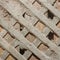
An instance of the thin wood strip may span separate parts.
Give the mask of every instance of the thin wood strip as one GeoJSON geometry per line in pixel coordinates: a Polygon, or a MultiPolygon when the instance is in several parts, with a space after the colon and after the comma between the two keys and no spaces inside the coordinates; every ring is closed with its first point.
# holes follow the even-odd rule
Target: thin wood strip
{"type": "MultiPolygon", "coordinates": [[[[52,21],[56,26],[57,22],[59,22],[59,18],[55,16],[54,17],[52,20],[52,21]]],[[[47,12],[49,10],[47,8],[43,6],[43,8],[42,6],[40,12],[44,13],[43,14],[47,12]]],[[[48,2],[52,4],[56,1],[54,0],[49,0],[48,2]]],[[[40,3],[38,0],[36,1],[39,3],[40,3]]]]}
{"type": "MultiPolygon", "coordinates": [[[[42,6],[40,12],[44,13],[43,14],[47,12],[49,10],[47,8],[43,6],[43,8],[42,6]]],[[[52,21],[52,23],[53,21],[56,25],[59,20],[59,18],[55,16],[54,17],[52,21]]],[[[52,4],[56,1],[54,0],[49,0],[48,2],[52,4]]],[[[39,3],[40,3],[39,0],[36,1],[39,3]]]]}
{"type": "MultiPolygon", "coordinates": [[[[4,50],[3,55],[2,53],[1,58],[3,58],[5,60],[10,53],[8,51],[4,50]]],[[[14,48],[15,47],[20,44],[20,46],[21,46],[20,42],[18,40],[14,40],[14,42],[13,40],[11,44],[14,48]]],[[[26,47],[25,46],[25,48],[26,48],[26,47]]]]}
{"type": "MultiPolygon", "coordinates": [[[[18,19],[18,20],[18,21],[26,27],[27,27],[29,31],[33,33],[37,38],[41,39],[41,41],[42,41],[47,45],[58,54],[60,55],[59,50],[60,52],[60,49],[53,43],[48,39],[46,38],[44,34],[43,34],[38,30],[34,27],[31,25],[33,24],[31,24],[25,20],[21,15],[20,17],[21,13],[19,10],[20,13],[18,15],[20,16],[17,16],[17,14],[13,13],[17,11],[12,11],[13,9],[11,10],[8,6],[8,9],[6,5],[5,6],[4,4],[6,3],[4,3],[2,6],[3,6],[4,5],[4,7],[5,8],[17,19],[18,19]],[[19,20],[20,19],[21,19],[23,20],[19,20]],[[56,51],[56,49],[57,49],[57,50],[56,51]]],[[[10,4],[10,6],[11,6],[11,5],[10,4]]],[[[14,10],[15,10],[16,9],[14,9],[14,10]]]]}
{"type": "MultiPolygon", "coordinates": [[[[48,34],[51,30],[47,27],[45,28],[44,28],[43,32],[47,37],[48,34]]],[[[55,25],[59,22],[59,18],[55,16],[52,21],[52,23],[53,21],[55,25]]],[[[49,0],[48,2],[52,4],[56,1],[54,0],[49,0]]],[[[60,37],[59,39],[56,43],[58,46],[60,43],[60,37]]],[[[43,7],[47,10],[43,13],[42,11],[43,14],[47,11],[49,10],[45,7],[43,7]]],[[[39,3],[40,3],[39,0],[36,1],[39,3]]],[[[43,8],[43,10],[44,10],[44,9],[43,8]]]]}
{"type": "MultiPolygon", "coordinates": [[[[15,47],[19,45],[21,45],[19,46],[27,49],[24,44],[23,44],[17,40],[15,38],[14,42],[13,40],[11,44],[14,48],[15,47]],[[23,47],[23,45],[24,45],[24,46],[23,47]]],[[[5,60],[10,53],[5,50],[1,56],[1,58],[3,58],[5,60]]]]}
{"type": "MultiPolygon", "coordinates": [[[[42,6],[40,10],[43,14],[49,10],[46,8],[47,7],[42,6]]],[[[52,4],[56,1],[54,0],[48,0],[49,3],[52,4]]],[[[39,0],[35,0],[39,3],[40,4],[39,0]]]]}
{"type": "Polygon", "coordinates": [[[18,0],[20,1],[29,9],[30,9],[32,13],[40,19],[40,21],[41,21],[51,29],[59,36],[60,36],[60,29],[56,27],[56,25],[50,21],[49,20],[49,19],[44,16],[44,15],[32,6],[28,1],[29,0],[18,0]],[[27,6],[27,4],[28,4],[28,5],[27,6]],[[47,24],[47,22],[48,22],[48,23],[47,24]]]}
{"type": "MultiPolygon", "coordinates": [[[[17,46],[17,43],[18,43],[18,45],[20,45],[20,47],[27,49],[27,47],[25,47],[25,45],[22,44],[22,43],[19,43],[19,41],[15,40],[12,43],[13,46],[15,47],[16,46],[17,46]],[[14,43],[15,43],[15,44],[14,43]],[[14,44],[14,45],[13,45],[14,44]],[[15,45],[15,46],[14,46],[15,45]]],[[[32,53],[30,51],[26,51],[26,53],[24,54],[24,57],[26,57],[27,60],[31,56],[32,53]],[[27,56],[26,53],[30,53],[27,56]]],[[[5,60],[6,58],[10,54],[6,51],[4,51],[1,57],[5,60]]],[[[34,40],[34,42],[33,42],[35,46],[39,47],[38,46],[41,42],[37,39],[34,40]],[[38,43],[36,43],[37,41],[38,43]],[[38,42],[39,41],[39,42],[38,42]]],[[[22,30],[22,34],[25,36],[29,31],[27,31],[27,29],[25,28],[22,30]]],[[[33,24],[33,23],[32,23],[33,24]]],[[[34,24],[35,24],[35,23],[34,24]]],[[[3,35],[4,36],[4,35],[3,35]]]]}
{"type": "MultiPolygon", "coordinates": [[[[46,29],[43,30],[43,32],[47,36],[49,32],[51,31],[47,26],[46,29]],[[47,32],[47,31],[49,31],[47,32]]],[[[53,18],[52,22],[54,22],[56,25],[58,21],[60,20],[56,17],[53,18]]],[[[30,56],[30,52],[28,51],[25,56],[26,56],[26,58],[30,56]],[[29,52],[29,55],[27,53],[29,52]],[[26,56],[27,55],[27,56],[26,56]]],[[[48,10],[46,9],[46,11],[44,11],[44,13],[48,10]]],[[[51,50],[46,51],[46,53],[51,50]]],[[[42,11],[42,9],[40,11],[42,11]]],[[[57,45],[58,45],[58,42],[57,45]]],[[[44,10],[44,9],[43,9],[44,10]]],[[[42,12],[43,13],[43,12],[42,12]]],[[[58,41],[59,42],[59,41],[58,41]]]]}
{"type": "MultiPolygon", "coordinates": [[[[29,51],[28,51],[23,55],[27,58],[28,60],[28,58],[32,53],[29,51]],[[30,53],[27,55],[25,54],[30,53]]],[[[27,29],[25,27],[22,32],[22,33],[24,36],[28,33],[27,29]],[[26,30],[27,32],[25,32],[26,30]],[[25,30],[25,31],[24,32],[24,30],[25,30]]],[[[37,45],[34,46],[38,46],[40,42],[36,43],[36,42],[40,40],[36,39],[33,43],[37,45]]],[[[6,53],[5,55],[5,51],[4,54],[1,56],[5,59],[9,54],[6,53]],[[6,57],[6,55],[7,55],[7,56],[6,57]]],[[[46,33],[48,34],[50,32],[46,33]]],[[[47,28],[46,31],[48,30],[47,28]]],[[[16,42],[18,43],[17,40],[16,42]]],[[[15,45],[17,46],[16,43],[15,45]]],[[[25,46],[24,48],[26,48],[25,46]]],[[[50,31],[50,30],[49,29],[49,31],[50,31]]],[[[13,42],[13,44],[14,44],[14,43],[13,42]]],[[[21,45],[21,47],[22,47],[22,46],[21,45]]],[[[47,35],[46,35],[46,36],[47,36],[47,35]]]]}
{"type": "MultiPolygon", "coordinates": [[[[42,42],[37,39],[36,38],[33,42],[33,44],[37,47],[41,44],[41,43],[42,42]]],[[[29,50],[24,53],[24,58],[25,56],[27,60],[32,54],[29,50]]]]}
{"type": "MultiPolygon", "coordinates": [[[[21,49],[21,47],[26,49],[28,48],[24,47],[26,46],[21,43],[18,42],[20,41],[13,41],[12,44],[14,47],[18,45],[16,44],[17,42],[20,46],[21,49]],[[14,44],[16,45],[13,45],[14,44]]],[[[7,51],[4,51],[1,57],[5,60],[6,58],[9,54],[7,51]]],[[[6,35],[7,31],[5,30],[3,30],[0,34],[3,38],[4,35],[6,35]]],[[[26,32],[24,31],[28,29],[24,28],[22,32],[24,36],[25,35],[29,32],[28,31],[26,32]],[[25,34],[24,35],[24,33],[25,33],[25,34]]],[[[10,22],[11,20],[10,24],[13,20],[14,23],[12,23],[12,25],[15,24],[17,22],[14,22],[14,20],[11,16],[10,20],[11,18],[10,22]]],[[[34,24],[38,21],[34,20],[37,21],[32,24],[34,24]]],[[[0,12],[1,12],[1,11],[0,10],[0,12]]],[[[4,12],[3,13],[4,15],[4,12]]],[[[7,21],[7,23],[8,23],[8,22],[7,21]]]]}
{"type": "MultiPolygon", "coordinates": [[[[45,28],[44,28],[43,32],[47,37],[48,34],[51,30],[47,27],[45,28]]],[[[58,18],[55,16],[52,21],[55,25],[59,22],[59,18],[58,18]]],[[[42,8],[40,12],[44,13],[43,14],[47,11],[48,11],[48,9],[44,7],[43,6],[43,10],[42,10],[42,8]],[[43,12],[41,11],[45,11],[43,12]],[[44,10],[44,8],[45,8],[45,9],[44,10]]],[[[52,4],[56,1],[54,0],[49,0],[48,2],[52,4]]],[[[60,42],[60,40],[59,42],[60,38],[59,37],[59,39],[56,43],[58,46],[60,42]]],[[[36,1],[39,3],[40,3],[38,0],[36,1]]]]}
{"type": "MultiPolygon", "coordinates": [[[[24,26],[27,27],[29,31],[32,32],[37,38],[41,39],[41,41],[42,41],[48,45],[52,50],[54,50],[55,52],[58,53],[59,55],[60,53],[58,52],[60,49],[53,43],[49,39],[46,38],[45,35],[41,33],[40,31],[35,28],[35,27],[32,26],[32,24],[31,24],[24,19],[22,16],[20,16],[21,12],[19,11],[20,12],[19,14],[16,14],[14,12],[16,12],[16,11],[14,11],[12,12],[12,10],[8,6],[6,6],[5,2],[2,6],[4,5],[4,8],[6,8],[20,23],[23,24],[24,26]],[[19,19],[21,19],[19,20],[19,19]],[[5,5],[4,4],[5,4],[5,5]],[[7,7],[8,7],[8,8],[7,7]],[[19,15],[19,16],[18,15],[19,15]],[[53,47],[53,48],[52,48],[53,47]]],[[[11,5],[10,5],[11,6],[11,5]]],[[[15,10],[15,9],[14,10],[15,10]]]]}
{"type": "Polygon", "coordinates": [[[9,54],[11,54],[19,60],[21,59],[22,60],[26,60],[22,55],[18,53],[16,49],[11,46],[11,45],[7,43],[5,39],[3,39],[0,35],[0,46],[1,46],[9,52],[11,53],[9,54]]]}
{"type": "MultiPolygon", "coordinates": [[[[0,33],[0,34],[3,38],[7,33],[7,31],[3,29],[0,33]]],[[[11,18],[11,21],[10,21],[13,26],[16,22],[17,21],[13,19],[15,18],[11,18]],[[12,24],[12,22],[13,22],[13,23],[12,24]]],[[[0,7],[1,9],[1,5],[0,7]]],[[[4,12],[4,14],[5,14],[5,13],[4,12]]]]}
{"type": "MultiPolygon", "coordinates": [[[[20,47],[27,49],[27,47],[25,47],[25,45],[19,42],[18,40],[15,40],[10,44],[13,45],[14,47],[18,45],[20,45],[20,47]]],[[[7,51],[4,51],[2,55],[1,58],[3,58],[5,60],[6,58],[9,54],[7,51]]],[[[29,57],[32,53],[30,51],[26,51],[26,53],[24,55],[25,58],[28,59],[29,57]],[[27,57],[26,53],[29,53],[27,57]]],[[[38,46],[41,42],[38,39],[36,39],[33,42],[35,46],[38,46]],[[38,43],[37,41],[39,41],[38,43]],[[37,42],[37,43],[36,43],[37,42]]],[[[24,31],[21,32],[24,33],[24,31]]],[[[27,33],[25,32],[26,35],[27,33]]],[[[24,34],[23,35],[25,36],[24,34]]]]}
{"type": "MultiPolygon", "coordinates": [[[[41,51],[37,49],[34,45],[34,44],[31,43],[25,38],[24,37],[18,30],[16,30],[11,26],[9,25],[8,27],[9,22],[8,24],[5,22],[7,21],[4,21],[2,18],[0,22],[2,26],[9,31],[11,35],[15,36],[18,40],[25,44],[29,50],[33,52],[36,56],[43,60],[44,58],[45,60],[47,59],[51,60],[49,59],[51,58],[46,55],[41,51]],[[5,23],[6,23],[5,25],[4,23],[5,23]],[[2,24],[3,24],[3,25],[2,25],[2,24]]],[[[0,16],[0,18],[1,18],[1,17],[0,16]]]]}
{"type": "MultiPolygon", "coordinates": [[[[26,49],[28,48],[24,47],[26,46],[21,43],[18,42],[20,41],[15,41],[15,39],[12,43],[12,44],[14,47],[18,45],[16,44],[17,42],[20,46],[21,49],[21,47],[26,49]],[[14,44],[16,45],[13,45],[14,44]],[[22,45],[23,45],[23,46],[22,47],[22,45]]],[[[7,51],[4,51],[1,57],[5,60],[6,58],[9,54],[7,51]]],[[[4,30],[4,32],[3,30],[0,34],[2,35],[2,37],[8,32],[4,30]],[[3,33],[5,34],[2,34],[3,33]]],[[[27,31],[28,32],[24,32],[24,30],[28,30],[24,28],[22,32],[24,36],[25,35],[29,32],[27,31]],[[25,33],[25,34],[24,35],[24,33],[25,33]]],[[[4,13],[3,12],[3,14],[4,14],[4,13]]],[[[10,21],[10,23],[11,23],[11,22],[10,21]]],[[[35,23],[34,22],[34,24],[35,24],[35,23]]],[[[27,58],[28,58],[28,57],[27,56],[27,58]]]]}
{"type": "Polygon", "coordinates": [[[59,18],[60,18],[60,11],[58,10],[53,6],[46,0],[39,0],[37,1],[42,3],[40,4],[42,4],[47,8],[56,16],[59,18]]]}
{"type": "MultiPolygon", "coordinates": [[[[60,29],[57,29],[56,26],[53,25],[55,22],[52,22],[48,20],[47,21],[45,20],[47,25],[48,24],[49,25],[49,23],[46,22],[49,21],[51,25],[50,26],[51,26],[51,28],[54,31],[54,29],[57,30],[54,32],[57,33],[57,35],[60,35],[60,29]],[[59,33],[58,33],[59,30],[59,33]],[[52,24],[51,24],[52,23],[52,24]],[[52,26],[53,25],[53,26],[52,26]],[[53,27],[54,26],[54,27],[53,27]]],[[[31,7],[31,10],[29,6],[32,6],[31,4],[28,6],[27,4],[30,4],[26,1],[27,4],[26,4],[23,2],[23,4],[25,4],[29,9],[34,12],[33,10],[35,10],[35,9],[33,9],[33,7],[31,7]]],[[[39,16],[39,14],[35,14],[39,16]]],[[[43,18],[42,16],[41,17],[43,18]]],[[[37,12],[37,11],[36,11],[37,12]]],[[[45,19],[45,18],[44,18],[45,19]]]]}

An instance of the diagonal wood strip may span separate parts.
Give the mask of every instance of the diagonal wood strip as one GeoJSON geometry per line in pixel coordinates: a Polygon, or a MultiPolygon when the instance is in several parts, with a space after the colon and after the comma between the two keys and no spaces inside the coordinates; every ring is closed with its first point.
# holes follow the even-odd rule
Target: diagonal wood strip
{"type": "MultiPolygon", "coordinates": [[[[27,57],[25,58],[28,58],[28,56],[26,56],[26,54],[23,55],[27,57]]],[[[48,29],[50,28],[46,29],[46,32],[48,29]]],[[[4,58],[6,56],[5,54],[4,58]]],[[[54,20],[53,22],[55,22],[54,20]]],[[[24,28],[23,30],[25,30],[24,28]]],[[[44,9],[43,8],[43,10],[44,10],[44,9]]],[[[43,12],[42,11],[42,13],[43,13],[43,12]]],[[[57,22],[56,21],[56,23],[57,23],[57,22]]],[[[33,24],[34,24],[34,23],[33,22],[33,24]]],[[[26,33],[26,32],[25,31],[25,33],[26,33]]],[[[48,33],[49,32],[47,32],[47,33],[48,33]]],[[[23,35],[24,35],[24,34],[23,33],[23,35]]],[[[46,36],[47,36],[47,35],[46,34],[46,36]]],[[[28,53],[28,52],[27,51],[27,53],[28,53]]],[[[7,55],[8,55],[8,54],[7,53],[7,55]]],[[[30,55],[31,55],[31,54],[30,53],[30,55]]]]}
{"type": "MultiPolygon", "coordinates": [[[[38,18],[40,18],[40,21],[44,22],[44,24],[47,24],[48,28],[49,28],[54,31],[57,35],[60,36],[60,29],[56,27],[56,23],[54,23],[54,21],[50,21],[43,14],[40,15],[39,13],[41,13],[41,12],[38,13],[38,10],[35,9],[29,2],[28,0],[24,0],[24,1],[23,0],[22,1],[20,0],[26,7],[31,10],[31,12],[33,12],[34,15],[37,16],[38,18]],[[33,11],[36,10],[35,12],[33,11]],[[37,12],[35,13],[35,12],[37,12]],[[49,22],[47,23],[47,22],[49,22]],[[27,5],[28,4],[28,5],[27,5]],[[36,13],[37,13],[37,14],[36,13]]],[[[48,4],[46,3],[46,4],[48,4]]],[[[44,2],[44,1],[43,2],[44,2]]],[[[60,39],[60,38],[59,39],[60,39]]]]}
{"type": "MultiPolygon", "coordinates": [[[[20,48],[24,48],[27,49],[27,47],[25,47],[25,45],[18,41],[18,40],[14,40],[14,41],[12,41],[12,44],[15,47],[17,46],[17,44],[20,46],[20,48]]],[[[3,52],[2,56],[1,56],[5,60],[6,58],[10,54],[6,51],[3,52]]],[[[4,8],[1,7],[0,5],[0,8],[2,8],[2,10],[0,9],[0,14],[1,14],[1,11],[4,16],[6,13],[4,13],[4,8]]],[[[24,34],[24,30],[27,30],[26,28],[25,29],[23,29],[22,33],[25,36],[28,33],[28,31],[27,32],[25,32],[25,34],[24,34]]],[[[7,32],[6,30],[3,31],[4,34],[2,34],[2,32],[0,33],[2,35],[2,38],[7,32]]],[[[10,21],[12,21],[12,18],[14,20],[14,18],[10,16],[10,21]]],[[[31,51],[29,51],[31,54],[30,55],[33,53],[31,51]]],[[[7,17],[7,19],[6,19],[8,21],[9,18],[7,17]]],[[[23,56],[26,57],[26,55],[23,56]]],[[[33,24],[36,23],[34,22],[33,24]]],[[[11,22],[10,22],[11,25],[11,22]]],[[[26,59],[28,58],[28,57],[26,59]]],[[[6,11],[7,12],[7,11],[6,11]]],[[[9,15],[8,16],[9,16],[9,15]]],[[[8,23],[8,22],[7,22],[8,23]]],[[[13,22],[14,23],[14,22],[13,22]]],[[[39,42],[40,43],[40,42],[39,42]]]]}
{"type": "MultiPolygon", "coordinates": [[[[23,44],[22,43],[15,39],[16,40],[12,41],[11,45],[14,47],[17,47],[15,46],[20,45],[22,48],[23,44]]],[[[10,53],[9,52],[5,50],[2,55],[1,58],[3,58],[5,60],[10,53]]],[[[25,48],[26,48],[26,47],[25,46],[25,48]]]]}
{"type": "Polygon", "coordinates": [[[2,19],[1,18],[0,16],[1,21],[0,19],[0,21],[1,25],[10,32],[10,34],[14,36],[20,41],[26,45],[28,49],[32,52],[38,57],[43,60],[45,59],[46,60],[46,59],[51,60],[49,59],[51,58],[46,55],[41,51],[37,49],[34,45],[34,44],[31,43],[25,38],[24,37],[19,31],[14,29],[9,23],[7,24],[7,22],[2,19]],[[6,24],[4,24],[5,22],[6,24]]]}
{"type": "Polygon", "coordinates": [[[56,27],[56,25],[51,21],[49,21],[49,19],[45,17],[42,13],[43,12],[40,12],[32,6],[31,2],[30,4],[28,0],[18,0],[21,1],[30,11],[31,9],[31,11],[34,15],[40,19],[40,21],[41,21],[51,29],[59,36],[60,36],[60,29],[56,27]],[[28,4],[28,5],[27,6],[27,4],[28,4]],[[48,23],[47,24],[47,22],[48,22],[48,23]]]}
{"type": "MultiPolygon", "coordinates": [[[[9,54],[8,52],[5,52],[3,53],[2,58],[4,58],[5,59],[9,54]],[[5,55],[5,54],[7,54],[5,55]]],[[[2,12],[3,15],[4,15],[4,12],[3,12],[0,10],[0,14],[2,12]]],[[[20,43],[21,47],[23,47],[22,44],[20,43]]],[[[28,57],[26,57],[26,54],[24,54],[25,57],[28,58],[28,57]]],[[[14,41],[18,43],[18,41],[14,41]]],[[[16,44],[15,45],[13,45],[15,47],[15,45],[18,46],[16,44]]],[[[11,24],[11,21],[10,24],[11,24]]],[[[14,42],[11,42],[14,43],[14,42]]],[[[39,46],[39,43],[38,43],[39,46]]],[[[29,54],[31,55],[30,53],[29,54]]],[[[24,35],[24,34],[22,33],[24,35]]],[[[3,10],[3,9],[2,9],[3,10]]],[[[8,18],[8,17],[7,17],[8,18]]],[[[11,18],[10,18],[11,19],[11,18]]],[[[8,23],[8,22],[7,22],[8,23]]],[[[27,29],[26,29],[27,30],[27,29]]],[[[23,31],[22,31],[23,32],[23,31]]],[[[26,32],[25,32],[26,33],[26,32]]],[[[36,40],[37,41],[37,40],[36,40]]],[[[35,44],[35,43],[34,43],[35,44]]],[[[24,45],[25,46],[25,45],[24,45]]]]}
{"type": "MultiPolygon", "coordinates": [[[[26,21],[21,15],[21,12],[18,13],[18,14],[15,14],[16,11],[14,11],[15,9],[13,8],[11,11],[11,8],[9,8],[7,5],[4,5],[6,3],[2,4],[3,7],[6,8],[6,10],[8,10],[15,18],[18,19],[18,20],[21,24],[23,24],[24,26],[27,27],[29,31],[32,32],[37,38],[41,39],[41,41],[43,41],[47,45],[53,50],[60,56],[60,53],[59,53],[60,49],[53,43],[50,40],[46,38],[44,34],[41,33],[39,30],[37,30],[36,28],[32,26],[33,25],[26,21]],[[14,10],[13,9],[14,9],[14,10]]],[[[10,5],[11,6],[11,5],[10,5]]],[[[15,6],[15,5],[14,5],[15,6]]]]}
{"type": "Polygon", "coordinates": [[[60,11],[58,10],[53,6],[46,0],[37,0],[37,1],[42,3],[40,4],[42,4],[48,9],[56,16],[59,18],[60,18],[60,11]]]}
{"type": "MultiPolygon", "coordinates": [[[[41,55],[39,54],[41,53],[43,56],[40,58],[44,59],[46,59],[42,57],[46,56],[44,57],[49,58],[45,55],[43,55],[45,53],[40,52],[39,52],[38,48],[37,51],[35,53],[36,55],[40,57],[41,55]],[[37,53],[38,53],[38,54],[37,55],[37,53]]],[[[2,17],[2,15],[3,15],[1,11],[0,10],[1,13],[1,18],[3,18],[5,21],[6,19],[4,19],[5,17],[4,16],[2,17]]],[[[10,30],[11,26],[9,28],[8,25],[5,25],[5,27],[8,27],[6,28],[10,30]]],[[[7,22],[5,22],[2,20],[1,19],[0,24],[2,21],[5,23],[6,23],[10,24],[7,22]]],[[[35,48],[33,45],[34,50],[33,51],[37,50],[35,48]]],[[[13,30],[11,33],[15,30],[11,29],[12,30],[13,30]]],[[[31,49],[30,47],[29,51],[31,49]]],[[[18,33],[20,33],[19,31],[18,33]]],[[[17,33],[16,35],[18,35],[17,33]]],[[[19,35],[21,36],[21,34],[19,35]]],[[[23,37],[19,37],[21,38],[23,37]]],[[[15,31],[15,33],[16,33],[16,32],[15,31]]],[[[21,39],[21,40],[22,40],[23,39],[21,39]]],[[[25,39],[25,41],[26,41],[26,40],[25,39]]],[[[24,41],[23,40],[23,42],[24,42],[24,41]]],[[[28,42],[28,44],[29,44],[29,43],[28,42]]]]}
{"type": "Polygon", "coordinates": [[[7,41],[6,43],[6,40],[0,36],[0,46],[1,46],[5,49],[15,57],[19,60],[27,60],[20,54],[19,53],[14,47],[13,48],[10,44],[9,45],[7,41]]]}

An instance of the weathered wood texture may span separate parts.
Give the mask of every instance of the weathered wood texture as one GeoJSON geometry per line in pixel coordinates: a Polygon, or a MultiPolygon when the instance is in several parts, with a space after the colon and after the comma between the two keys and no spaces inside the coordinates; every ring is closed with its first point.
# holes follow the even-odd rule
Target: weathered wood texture
{"type": "Polygon", "coordinates": [[[34,60],[32,59],[37,60],[60,60],[60,2],[57,0],[0,0],[0,60],[34,60]]]}

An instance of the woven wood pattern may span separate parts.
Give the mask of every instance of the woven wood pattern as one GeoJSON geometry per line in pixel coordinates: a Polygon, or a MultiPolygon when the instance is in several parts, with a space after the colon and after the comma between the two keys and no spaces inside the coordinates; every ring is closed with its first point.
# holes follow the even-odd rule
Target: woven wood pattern
{"type": "Polygon", "coordinates": [[[34,60],[32,59],[37,60],[60,60],[60,0],[0,0],[0,60],[34,60]]]}

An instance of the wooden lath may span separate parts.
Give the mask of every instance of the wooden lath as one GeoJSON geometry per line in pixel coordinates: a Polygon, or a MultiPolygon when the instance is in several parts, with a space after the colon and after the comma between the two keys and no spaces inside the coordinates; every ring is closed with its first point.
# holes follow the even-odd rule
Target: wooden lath
{"type": "Polygon", "coordinates": [[[17,51],[18,50],[14,50],[16,49],[14,48],[10,45],[1,37],[0,38],[1,42],[0,40],[0,45],[9,52],[19,60],[27,60],[25,58],[20,55],[17,51]]]}
{"type": "Polygon", "coordinates": [[[50,4],[49,3],[48,5],[47,0],[45,0],[46,2],[42,1],[43,0],[38,0],[38,2],[41,2],[45,7],[42,8],[46,10],[43,10],[44,12],[39,11],[36,9],[34,7],[28,0],[19,0],[19,2],[15,0],[9,0],[11,1],[7,0],[0,0],[0,5],[4,8],[0,9],[0,14],[1,12],[0,17],[0,24],[6,31],[6,32],[4,31],[4,33],[8,33],[7,32],[8,31],[11,35],[12,36],[16,38],[14,39],[16,40],[12,41],[12,46],[5,41],[7,43],[5,44],[2,43],[4,42],[3,39],[5,40],[2,35],[2,32],[1,35],[1,41],[2,39],[1,43],[2,45],[1,46],[8,51],[4,51],[1,57],[2,58],[5,60],[6,58],[9,54],[10,52],[16,59],[20,60],[27,59],[31,56],[32,53],[36,55],[39,59],[44,60],[54,60],[56,59],[51,57],[47,55],[46,54],[46,53],[52,50],[53,51],[58,55],[58,59],[56,60],[59,60],[60,58],[59,59],[60,53],[60,48],[58,47],[59,43],[58,45],[59,40],[57,43],[57,45],[51,41],[46,37],[49,32],[52,31],[58,35],[60,38],[60,30],[56,25],[57,22],[59,21],[60,15],[59,11],[50,4]],[[25,4],[23,5],[26,10],[31,12],[35,19],[36,16],[37,19],[39,19],[37,20],[34,21],[34,23],[27,22],[29,21],[27,20],[22,16],[23,12],[19,10],[22,10],[20,8],[20,4],[19,4],[21,1],[21,4],[25,4]],[[21,31],[16,30],[13,25],[15,24],[12,24],[11,26],[11,22],[5,21],[6,19],[7,21],[9,17],[9,20],[17,21],[18,22],[24,26],[24,29],[21,31]],[[34,25],[38,20],[44,23],[43,24],[47,27],[44,28],[43,32],[39,31],[34,25]],[[30,32],[34,35],[35,35],[36,38],[34,42],[33,43],[29,42],[24,36],[29,32],[30,32]],[[15,46],[20,45],[20,47],[22,47],[23,49],[23,47],[28,50],[24,55],[25,56],[20,55],[16,49],[12,47],[17,47],[15,46]],[[43,44],[47,45],[50,50],[45,53],[37,49],[37,48],[42,42],[43,44]],[[44,14],[48,9],[55,15],[53,19],[53,20],[47,18],[44,14]],[[5,17],[4,14],[5,14],[2,10],[4,9],[10,13],[6,15],[9,15],[5,17]],[[11,49],[12,50],[8,49],[7,49],[10,45],[11,49]],[[6,56],[4,55],[6,52],[6,56]],[[7,46],[5,45],[7,44],[7,46]],[[14,44],[15,43],[17,44],[14,44]]]}

